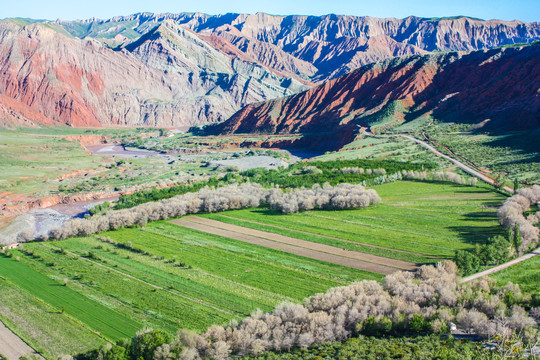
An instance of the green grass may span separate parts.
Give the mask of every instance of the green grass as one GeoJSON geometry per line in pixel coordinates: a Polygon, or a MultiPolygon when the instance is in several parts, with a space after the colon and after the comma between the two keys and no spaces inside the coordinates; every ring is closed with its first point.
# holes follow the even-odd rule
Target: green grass
{"type": "Polygon", "coordinates": [[[6,279],[44,301],[60,311],[64,309],[67,314],[85,323],[92,329],[99,332],[109,339],[116,340],[121,338],[133,336],[142,325],[102,305],[95,301],[83,296],[75,291],[21,263],[5,256],[0,255],[0,274],[6,279]]]}
{"type": "Polygon", "coordinates": [[[22,289],[4,278],[0,278],[0,292],[2,301],[0,303],[0,319],[6,326],[47,359],[57,359],[65,355],[74,354],[91,348],[95,348],[104,345],[109,341],[97,334],[86,325],[66,313],[62,314],[55,308],[30,293],[22,289]]]}
{"type": "MultiPolygon", "coordinates": [[[[352,242],[328,236],[322,236],[306,231],[296,230],[286,227],[286,225],[275,225],[264,224],[246,219],[241,219],[234,216],[234,213],[214,214],[206,214],[201,216],[226,223],[282,235],[304,240],[328,245],[336,247],[389,258],[417,263],[432,263],[439,260],[418,255],[395,251],[387,248],[380,248],[358,243],[355,241],[352,242]]],[[[276,211],[268,210],[265,212],[274,216],[283,215],[276,211]]]]}
{"type": "MultiPolygon", "coordinates": [[[[197,301],[180,296],[166,285],[161,290],[134,278],[138,273],[129,274],[119,268],[123,274],[117,272],[116,263],[111,263],[106,267],[100,266],[85,259],[76,256],[58,254],[51,245],[38,243],[25,245],[30,250],[41,258],[37,260],[30,256],[21,256],[21,261],[35,270],[52,278],[58,279],[69,278],[68,287],[79,293],[86,298],[92,299],[140,324],[140,328],[145,327],[159,328],[173,335],[180,328],[185,328],[201,330],[214,323],[225,323],[234,316],[206,306],[197,301]],[[53,263],[53,266],[47,265],[53,263]]],[[[58,245],[64,245],[61,241],[58,245]]]]}
{"type": "MultiPolygon", "coordinates": [[[[42,308],[53,309],[49,317],[62,316],[75,324],[66,334],[66,350],[75,349],[73,338],[78,331],[87,337],[83,344],[100,342],[101,338],[92,338],[87,330],[100,331],[102,337],[116,339],[143,327],[161,329],[172,335],[181,327],[201,331],[213,324],[225,324],[232,319],[243,318],[257,308],[268,311],[283,301],[297,301],[330,288],[365,279],[380,280],[383,276],[282,252],[219,236],[193,230],[165,221],[158,221],[141,228],[123,229],[90,237],[73,238],[52,243],[40,242],[24,244],[24,249],[11,251],[20,262],[4,257],[0,258],[0,280],[10,284],[11,294],[16,288],[23,303],[41,302],[42,308]],[[67,286],[62,286],[64,279],[68,279],[67,286]],[[59,314],[63,305],[66,314],[59,314]],[[102,241],[107,236],[112,242],[102,241]]],[[[222,221],[330,245],[417,263],[434,262],[427,255],[450,259],[456,249],[469,248],[503,231],[496,221],[495,210],[505,197],[485,187],[471,187],[442,183],[404,182],[376,186],[384,203],[360,210],[330,211],[313,211],[289,215],[278,214],[268,209],[252,209],[202,215],[222,221]],[[418,255],[395,251],[395,249],[418,253],[418,255]],[[260,226],[249,221],[265,224],[260,226]]],[[[34,346],[43,347],[51,338],[32,337],[30,329],[37,326],[31,313],[16,314],[27,330],[18,332],[34,346]]],[[[12,313],[15,301],[3,305],[12,313]]],[[[62,331],[56,331],[53,338],[61,338],[62,331]]]]}
{"type": "Polygon", "coordinates": [[[510,282],[519,284],[523,293],[530,294],[540,293],[540,256],[536,256],[532,258],[489,276],[497,280],[500,285],[503,285],[510,282]]]}
{"type": "Polygon", "coordinates": [[[79,353],[90,348],[95,348],[105,345],[108,341],[88,328],[85,324],[65,313],[63,314],[56,308],[17,286],[5,278],[0,277],[0,320],[11,330],[47,359],[58,359],[65,355],[79,353]]]}
{"type": "Polygon", "coordinates": [[[518,178],[521,182],[536,183],[540,180],[540,150],[537,139],[540,134],[539,130],[531,132],[510,132],[503,135],[497,135],[478,133],[463,133],[457,132],[441,131],[437,128],[429,133],[430,138],[439,143],[448,146],[456,154],[464,157],[480,167],[492,170],[497,173],[506,173],[507,178],[511,179],[518,178]]]}
{"type": "Polygon", "coordinates": [[[167,259],[176,259],[190,265],[198,272],[211,274],[221,281],[233,282],[242,288],[246,286],[263,291],[265,295],[277,300],[295,299],[300,300],[309,295],[339,285],[346,284],[357,279],[381,279],[378,275],[265,248],[243,242],[185,228],[166,222],[160,222],[149,225],[144,231],[131,229],[107,233],[113,240],[125,243],[129,240],[136,247],[167,259]],[[160,247],[154,246],[159,242],[160,247]]]}
{"type": "MultiPolygon", "coordinates": [[[[490,237],[504,233],[497,221],[496,208],[505,200],[503,196],[486,187],[471,187],[452,184],[402,181],[374,187],[384,202],[378,205],[359,210],[329,211],[312,211],[289,215],[283,215],[269,209],[250,209],[227,212],[223,214],[237,219],[236,224],[248,227],[255,227],[242,220],[249,220],[269,225],[263,230],[289,235],[312,241],[353,249],[355,244],[340,243],[318,236],[320,235],[389,248],[387,257],[416,262],[429,262],[429,259],[391,252],[396,249],[444,258],[452,258],[455,250],[472,248],[476,243],[483,243],[490,237]],[[271,226],[283,227],[289,230],[284,231],[271,226]],[[311,234],[301,235],[296,231],[303,231],[311,234]]],[[[381,255],[380,250],[362,246],[359,250],[381,255]]],[[[222,221],[229,222],[226,218],[218,214],[206,216],[222,221]]]]}
{"type": "Polygon", "coordinates": [[[440,167],[448,164],[443,160],[419,145],[398,135],[375,135],[357,139],[353,142],[344,146],[340,151],[334,152],[329,152],[323,155],[316,157],[315,160],[321,160],[326,161],[340,159],[348,160],[357,159],[374,159],[381,160],[381,159],[430,163],[437,163],[440,167]]]}
{"type": "MultiPolygon", "coordinates": [[[[380,280],[383,276],[261,247],[243,242],[185,228],[165,221],[148,224],[144,229],[126,229],[100,234],[111,238],[114,242],[103,241],[101,237],[74,238],[52,243],[42,242],[24,244],[23,250],[11,250],[13,258],[1,257],[0,262],[0,276],[21,291],[17,293],[29,303],[35,297],[52,309],[54,314],[72,318],[94,331],[111,340],[132,335],[138,328],[149,327],[163,330],[172,335],[181,327],[201,331],[213,324],[225,324],[232,319],[241,319],[257,309],[269,311],[283,301],[300,301],[304,298],[330,288],[365,279],[380,280]],[[123,325],[127,321],[134,326],[128,331],[123,325]],[[66,314],[60,314],[63,305],[66,314]],[[66,278],[67,286],[61,286],[66,278]],[[122,330],[122,334],[113,333],[122,330]]],[[[44,347],[47,340],[39,337],[32,339],[28,332],[21,332],[23,339],[30,338],[37,347],[44,347]]],[[[34,320],[30,312],[19,317],[32,328],[34,320]]],[[[67,344],[73,344],[72,332],[65,333],[67,344]]],[[[73,345],[65,345],[67,349],[74,349],[73,345]]],[[[12,302],[8,310],[15,306],[12,302]]]]}

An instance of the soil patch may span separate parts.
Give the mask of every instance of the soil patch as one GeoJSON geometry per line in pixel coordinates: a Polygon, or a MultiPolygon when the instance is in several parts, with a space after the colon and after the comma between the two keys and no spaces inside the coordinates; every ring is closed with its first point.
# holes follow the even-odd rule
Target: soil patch
{"type": "Polygon", "coordinates": [[[173,223],[196,230],[221,236],[302,256],[358,269],[387,275],[400,270],[413,270],[417,268],[416,264],[381,257],[348,250],[289,237],[234,225],[200,217],[194,216],[190,216],[179,219],[170,221],[173,223]]]}

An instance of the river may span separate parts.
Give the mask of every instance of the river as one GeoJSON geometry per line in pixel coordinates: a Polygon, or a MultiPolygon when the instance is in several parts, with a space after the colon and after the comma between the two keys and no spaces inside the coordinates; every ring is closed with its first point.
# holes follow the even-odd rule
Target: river
{"type": "Polygon", "coordinates": [[[34,209],[13,219],[8,226],[0,230],[0,244],[9,244],[17,242],[17,238],[21,235],[25,234],[30,237],[35,238],[46,234],[51,230],[59,227],[69,220],[75,218],[81,218],[88,213],[89,209],[101,203],[108,201],[114,201],[118,199],[118,195],[104,200],[98,200],[79,202],[68,204],[61,204],[42,209],[34,209]]]}

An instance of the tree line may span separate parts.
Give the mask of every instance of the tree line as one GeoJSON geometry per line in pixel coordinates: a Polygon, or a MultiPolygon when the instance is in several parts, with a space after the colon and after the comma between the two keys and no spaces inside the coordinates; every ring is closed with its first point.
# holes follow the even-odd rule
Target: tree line
{"type": "Polygon", "coordinates": [[[44,239],[58,240],[78,236],[85,236],[132,226],[144,226],[147,222],[179,217],[190,214],[219,212],[247,208],[255,208],[266,204],[284,213],[289,213],[320,208],[329,209],[341,209],[360,208],[379,202],[380,198],[374,190],[366,190],[362,185],[341,184],[335,187],[326,184],[323,186],[315,185],[310,189],[300,189],[288,194],[279,188],[263,188],[260,184],[246,183],[228,185],[218,188],[205,187],[196,192],[192,192],[159,201],[144,203],[128,209],[114,210],[100,216],[95,216],[83,219],[73,219],[65,223],[59,228],[51,230],[44,239]]]}
{"type": "Polygon", "coordinates": [[[540,201],[540,186],[535,185],[531,188],[522,188],[517,191],[515,195],[505,200],[497,212],[498,219],[500,223],[507,231],[506,236],[498,235],[489,239],[486,244],[478,244],[471,251],[463,250],[457,251],[454,259],[462,275],[467,275],[475,273],[487,266],[503,263],[513,258],[521,255],[537,247],[539,243],[539,238],[540,230],[536,225],[540,220],[540,211],[537,206],[540,201]],[[536,211],[532,209],[533,205],[537,207],[536,211]]]}

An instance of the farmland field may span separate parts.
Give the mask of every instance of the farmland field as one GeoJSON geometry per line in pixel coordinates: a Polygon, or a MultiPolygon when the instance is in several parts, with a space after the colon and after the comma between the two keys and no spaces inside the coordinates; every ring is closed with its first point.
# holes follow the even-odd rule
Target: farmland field
{"type": "MultiPolygon", "coordinates": [[[[112,240],[104,241],[97,237],[76,238],[52,243],[27,243],[22,250],[11,250],[12,258],[0,257],[0,279],[8,282],[15,293],[26,302],[38,301],[55,314],[84,325],[79,331],[88,331],[87,338],[78,335],[77,347],[69,341],[59,351],[66,353],[92,348],[101,342],[131,336],[140,328],[149,327],[163,330],[172,335],[180,328],[202,330],[214,323],[225,324],[230,320],[243,318],[258,308],[268,311],[282,301],[299,301],[312,294],[362,279],[381,279],[380,275],[314,260],[192,230],[165,222],[148,224],[145,229],[125,229],[103,234],[112,240]],[[107,328],[122,324],[115,316],[120,314],[128,321],[121,335],[107,328]],[[81,304],[81,308],[70,307],[75,300],[81,304]],[[18,278],[15,274],[22,272],[30,275],[18,278]],[[36,288],[32,296],[27,290],[31,287],[36,288]],[[89,303],[93,310],[88,310],[89,303]]],[[[9,325],[13,330],[38,349],[44,348],[51,341],[45,334],[29,335],[36,320],[31,313],[22,312],[9,325]]],[[[59,328],[55,333],[59,337],[65,336],[72,340],[73,330],[59,328]]],[[[0,320],[9,320],[7,312],[0,315],[0,320]]],[[[8,303],[9,311],[17,305],[8,303]]]]}
{"type": "MultiPolygon", "coordinates": [[[[3,295],[14,299],[5,304],[0,319],[33,346],[41,350],[56,339],[66,338],[65,345],[56,350],[54,356],[92,348],[101,343],[129,336],[142,327],[161,329],[173,335],[177,329],[186,328],[200,331],[213,324],[225,324],[232,319],[244,318],[257,308],[267,311],[283,301],[300,301],[304,298],[327,289],[364,279],[380,280],[382,275],[273,249],[159,220],[142,228],[122,229],[94,236],[68,239],[63,241],[26,243],[22,249],[8,251],[12,258],[0,257],[0,281],[9,285],[1,289],[3,295]],[[60,325],[50,336],[33,330],[39,328],[32,313],[15,312],[17,302],[24,304],[39,303],[41,313],[49,309],[48,317],[57,317],[71,326],[60,325]],[[75,347],[74,337],[80,338],[75,347]]],[[[504,197],[486,187],[470,187],[443,183],[397,182],[375,187],[384,202],[369,208],[341,211],[313,211],[290,215],[283,215],[264,208],[200,215],[221,222],[224,227],[256,236],[262,236],[250,229],[262,230],[268,239],[296,239],[304,246],[310,241],[316,249],[352,250],[346,256],[369,259],[383,259],[384,266],[400,267],[437,261],[441,258],[451,258],[456,249],[469,248],[502,231],[495,218],[495,210],[504,197]],[[431,231],[428,238],[424,232],[428,227],[431,231]]]]}
{"type": "Polygon", "coordinates": [[[439,258],[452,258],[455,250],[471,248],[477,243],[484,243],[488,238],[504,232],[497,222],[496,209],[505,200],[503,196],[486,187],[472,187],[450,184],[403,181],[381,185],[375,188],[383,201],[381,204],[360,210],[320,211],[311,211],[290,215],[282,215],[275,211],[267,209],[248,209],[215,214],[201,215],[212,219],[298,238],[391,258],[419,263],[426,262],[434,262],[439,258]],[[425,236],[428,228],[430,236],[425,236]]]}

